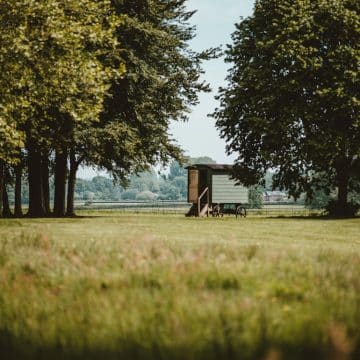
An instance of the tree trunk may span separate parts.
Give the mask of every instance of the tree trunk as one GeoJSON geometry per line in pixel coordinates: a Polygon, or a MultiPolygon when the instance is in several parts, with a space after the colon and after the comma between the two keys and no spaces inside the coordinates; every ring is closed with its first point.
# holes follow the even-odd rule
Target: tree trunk
{"type": "Polygon", "coordinates": [[[8,218],[12,217],[12,213],[10,207],[8,195],[6,187],[6,185],[4,182],[3,189],[3,206],[2,215],[4,218],[8,218]]]}
{"type": "Polygon", "coordinates": [[[341,216],[347,216],[348,198],[348,194],[349,176],[345,175],[343,175],[338,177],[338,196],[336,214],[334,215],[341,216]]]}
{"type": "Polygon", "coordinates": [[[4,179],[4,165],[3,161],[0,160],[0,217],[2,217],[3,203],[3,197],[4,179]]]}
{"type": "Polygon", "coordinates": [[[15,204],[14,213],[15,217],[23,217],[21,200],[22,180],[22,165],[18,165],[15,169],[15,204]]]}
{"type": "Polygon", "coordinates": [[[75,153],[72,149],[70,152],[70,167],[68,183],[67,204],[67,210],[66,215],[69,216],[75,216],[74,207],[74,196],[76,180],[76,175],[78,167],[78,163],[76,160],[75,153]]]}
{"type": "Polygon", "coordinates": [[[44,205],[45,212],[47,216],[50,216],[51,212],[50,205],[50,199],[49,178],[49,161],[48,154],[43,154],[42,157],[42,183],[43,187],[44,205]]]}
{"type": "Polygon", "coordinates": [[[44,205],[44,201],[42,181],[42,173],[41,154],[39,150],[32,143],[28,149],[28,171],[29,193],[29,210],[28,215],[31,217],[43,217],[46,215],[44,205]]]}
{"type": "Polygon", "coordinates": [[[65,206],[66,186],[67,164],[67,151],[63,150],[62,152],[56,150],[55,161],[55,185],[54,208],[54,215],[57,217],[61,217],[65,216],[65,206]]]}

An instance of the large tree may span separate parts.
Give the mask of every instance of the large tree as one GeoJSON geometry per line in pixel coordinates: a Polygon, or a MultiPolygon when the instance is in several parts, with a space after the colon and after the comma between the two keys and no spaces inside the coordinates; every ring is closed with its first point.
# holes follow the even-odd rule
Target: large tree
{"type": "Polygon", "coordinates": [[[216,55],[214,49],[198,53],[191,50],[188,43],[195,35],[195,28],[189,24],[189,20],[194,13],[185,7],[186,0],[112,0],[112,10],[123,19],[115,31],[119,44],[119,55],[125,64],[126,72],[123,77],[114,79],[99,122],[90,128],[77,127],[74,132],[74,139],[72,143],[73,161],[68,202],[68,214],[73,214],[73,193],[76,170],[80,163],[96,166],[109,171],[116,180],[124,181],[130,174],[144,171],[157,162],[167,163],[171,159],[181,159],[181,151],[169,132],[170,122],[174,120],[185,120],[190,106],[198,103],[198,91],[209,91],[208,85],[199,80],[202,73],[201,62],[216,55]]]}
{"type": "Polygon", "coordinates": [[[232,36],[233,42],[226,51],[226,61],[232,64],[227,78],[228,86],[219,90],[220,108],[215,111],[217,126],[228,143],[227,152],[238,154],[234,175],[247,185],[258,183],[269,168],[276,169],[273,186],[288,189],[291,195],[298,196],[304,191],[310,194],[318,186],[330,188],[336,186],[338,190],[337,205],[332,209],[335,215],[344,215],[348,211],[348,194],[354,181],[360,177],[360,120],[359,116],[360,102],[359,96],[360,38],[360,2],[356,0],[257,0],[253,15],[240,22],[232,36]],[[318,173],[325,174],[317,185],[318,173]]]}
{"type": "MultiPolygon", "coordinates": [[[[213,50],[197,53],[189,49],[189,42],[195,35],[195,29],[188,22],[194,12],[186,10],[185,0],[43,0],[35,2],[29,0],[0,2],[0,34],[3,47],[0,51],[0,68],[6,75],[1,91],[2,102],[6,103],[6,114],[0,107],[0,125],[5,132],[14,134],[15,145],[8,137],[7,144],[15,147],[18,159],[25,157],[28,172],[29,194],[29,216],[43,216],[49,214],[49,173],[54,172],[55,192],[54,215],[62,217],[65,213],[66,182],[68,187],[67,214],[72,216],[76,170],[81,163],[108,170],[118,180],[125,180],[129,175],[146,169],[157,162],[166,163],[170,158],[181,159],[181,151],[169,132],[170,120],[184,120],[190,106],[198,103],[198,91],[208,91],[208,86],[200,80],[202,61],[215,55],[213,50]],[[17,144],[15,135],[24,136],[25,148],[17,144]],[[68,175],[68,165],[70,161],[70,171],[68,175]]],[[[21,168],[17,176],[21,180],[21,168]]]]}
{"type": "MultiPolygon", "coordinates": [[[[118,46],[114,31],[119,19],[111,10],[111,1],[79,0],[75,1],[63,0],[51,0],[43,1],[20,0],[0,3],[0,26],[1,32],[0,68],[2,75],[1,86],[0,131],[0,143],[2,133],[15,134],[6,143],[8,147],[14,143],[17,129],[22,129],[25,139],[30,191],[29,196],[29,215],[34,216],[48,215],[48,197],[49,159],[53,157],[55,161],[55,215],[65,215],[65,186],[69,144],[73,142],[72,129],[77,126],[88,127],[96,123],[103,108],[103,102],[112,78],[119,76],[123,69],[121,61],[112,62],[111,66],[106,62],[118,46]]],[[[20,146],[17,145],[17,156],[21,157],[20,146]]]]}
{"type": "MultiPolygon", "coordinates": [[[[192,51],[188,42],[195,37],[195,28],[188,23],[194,12],[185,7],[186,0],[112,0],[113,6],[117,14],[122,14],[123,22],[118,28],[116,33],[122,48],[121,55],[125,62],[127,72],[123,78],[114,82],[111,91],[112,96],[107,99],[102,120],[111,126],[119,127],[131,142],[136,155],[133,162],[128,156],[126,146],[124,159],[142,170],[147,166],[159,161],[165,163],[172,158],[179,158],[182,153],[169,132],[169,125],[172,120],[185,120],[190,106],[198,103],[198,92],[210,90],[208,85],[201,81],[199,77],[202,73],[201,62],[212,57],[214,53],[213,49],[199,53],[192,51]]],[[[114,161],[110,167],[105,161],[104,166],[121,178],[129,165],[124,161],[114,161]]],[[[116,138],[113,143],[118,147],[119,142],[116,138]]],[[[108,144],[108,150],[111,150],[112,144],[108,144]]]]}
{"type": "Polygon", "coordinates": [[[26,118],[27,111],[29,108],[26,97],[21,94],[19,89],[27,76],[18,60],[17,52],[22,48],[21,40],[19,37],[19,30],[14,26],[14,22],[10,15],[11,8],[13,4],[9,4],[6,2],[0,2],[0,79],[0,218],[2,215],[3,197],[5,185],[5,168],[7,164],[17,164],[20,149],[24,144],[24,133],[20,130],[20,125],[26,118]],[[8,50],[11,48],[15,49],[13,54],[8,50]],[[18,41],[14,44],[14,38],[18,41]]]}

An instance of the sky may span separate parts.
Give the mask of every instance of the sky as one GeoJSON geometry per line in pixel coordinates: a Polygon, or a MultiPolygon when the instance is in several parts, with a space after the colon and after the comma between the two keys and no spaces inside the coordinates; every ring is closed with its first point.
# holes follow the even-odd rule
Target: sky
{"type": "MultiPolygon", "coordinates": [[[[206,62],[203,67],[206,72],[203,77],[210,85],[213,92],[200,95],[200,103],[192,109],[188,123],[173,123],[170,130],[174,137],[188,156],[195,157],[206,155],[211,157],[219,163],[231,163],[235,156],[227,157],[225,150],[225,142],[220,138],[219,133],[215,127],[215,120],[207,116],[214,111],[218,104],[214,97],[219,87],[225,85],[225,79],[229,65],[224,62],[224,57],[206,62]]],[[[239,22],[240,17],[246,17],[250,15],[254,4],[254,0],[189,0],[188,5],[189,9],[198,9],[197,13],[192,17],[192,23],[197,26],[197,35],[191,44],[194,50],[200,51],[210,47],[215,47],[221,45],[225,48],[225,45],[231,43],[231,35],[235,29],[235,23],[239,22]]]]}
{"type": "MultiPolygon", "coordinates": [[[[232,163],[236,156],[227,156],[225,150],[225,142],[220,138],[219,133],[215,127],[215,120],[206,116],[214,111],[219,104],[214,98],[219,87],[225,84],[225,79],[229,65],[225,63],[223,58],[205,62],[202,68],[206,71],[202,78],[209,83],[212,89],[212,93],[200,94],[199,98],[200,103],[191,109],[188,122],[173,122],[170,127],[170,132],[172,136],[184,151],[185,155],[193,157],[205,156],[209,156],[219,163],[232,163]]],[[[188,0],[188,10],[198,10],[190,22],[197,27],[197,36],[192,41],[190,45],[196,51],[201,51],[211,47],[224,46],[231,43],[231,34],[235,29],[235,23],[239,22],[241,17],[246,17],[250,15],[254,4],[254,0],[188,0]]],[[[78,176],[84,178],[91,178],[99,173],[89,168],[83,168],[79,170],[78,176]]]]}

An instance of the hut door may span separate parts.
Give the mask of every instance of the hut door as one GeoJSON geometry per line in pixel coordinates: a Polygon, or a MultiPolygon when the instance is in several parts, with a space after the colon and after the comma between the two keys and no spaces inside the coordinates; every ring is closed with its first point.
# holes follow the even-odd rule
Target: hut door
{"type": "Polygon", "coordinates": [[[189,169],[188,172],[188,202],[191,203],[195,203],[198,201],[199,191],[198,193],[199,187],[199,170],[189,169]]]}
{"type": "Polygon", "coordinates": [[[207,170],[200,170],[199,173],[199,197],[205,189],[207,186],[208,188],[207,170]]]}

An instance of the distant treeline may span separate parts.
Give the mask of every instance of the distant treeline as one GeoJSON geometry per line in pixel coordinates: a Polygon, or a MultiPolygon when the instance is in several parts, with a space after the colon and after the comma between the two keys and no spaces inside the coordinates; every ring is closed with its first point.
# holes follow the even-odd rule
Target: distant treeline
{"type": "MultiPolygon", "coordinates": [[[[110,201],[133,200],[143,201],[164,200],[187,200],[187,172],[185,168],[187,164],[202,163],[215,164],[215,160],[205,156],[197,158],[189,158],[184,166],[180,165],[177,161],[173,161],[170,165],[169,170],[165,173],[158,173],[154,169],[135,175],[129,176],[128,186],[122,186],[116,183],[112,179],[102,176],[97,176],[89,180],[77,178],[76,182],[74,195],[75,201],[110,201]]],[[[253,206],[260,207],[262,203],[262,194],[263,188],[252,188],[250,192],[250,201],[253,206]]],[[[28,204],[29,198],[29,188],[25,178],[22,189],[22,198],[23,204],[28,204]]],[[[14,204],[14,187],[9,184],[7,189],[10,204],[14,204]]],[[[50,200],[53,200],[55,191],[52,177],[50,180],[50,200]]]]}
{"type": "MultiPolygon", "coordinates": [[[[177,161],[173,161],[170,166],[167,172],[159,173],[153,169],[149,171],[140,173],[129,177],[127,187],[114,182],[114,180],[104,176],[96,176],[91,179],[77,178],[74,195],[75,201],[129,201],[133,200],[142,201],[170,200],[187,201],[187,173],[185,166],[189,164],[201,163],[214,164],[216,161],[206,156],[195,158],[189,158],[184,165],[180,165],[177,161]]],[[[249,195],[249,203],[251,207],[260,208],[264,203],[263,192],[268,192],[273,190],[273,173],[268,171],[261,186],[251,187],[249,195]]],[[[317,209],[321,209],[326,207],[330,200],[336,197],[336,193],[327,193],[323,190],[315,190],[313,198],[306,198],[305,193],[297,202],[305,205],[310,208],[317,209]]],[[[22,188],[22,203],[27,206],[29,199],[29,188],[25,177],[22,188]]],[[[9,204],[13,206],[15,197],[14,190],[14,185],[7,185],[7,192],[9,196],[9,204]]],[[[50,190],[50,200],[54,200],[54,179],[50,178],[49,186],[50,190]]],[[[354,192],[349,195],[353,202],[360,203],[360,194],[354,192]]]]}
{"type": "MultiPolygon", "coordinates": [[[[121,186],[112,179],[102,176],[96,176],[90,180],[77,178],[75,187],[74,196],[76,202],[81,200],[88,201],[100,200],[109,201],[132,200],[186,200],[187,196],[187,170],[176,161],[173,161],[170,165],[168,172],[160,174],[153,169],[129,177],[128,182],[128,186],[121,186]]],[[[23,204],[28,204],[29,200],[29,188],[26,177],[23,180],[21,199],[23,204]]],[[[187,164],[194,163],[216,163],[213,159],[206,157],[193,158],[187,159],[187,164]]],[[[7,191],[9,198],[9,203],[13,205],[15,197],[15,190],[13,184],[7,185],[7,191]]],[[[53,200],[55,191],[54,183],[54,179],[50,178],[49,186],[50,200],[53,200]]]]}

